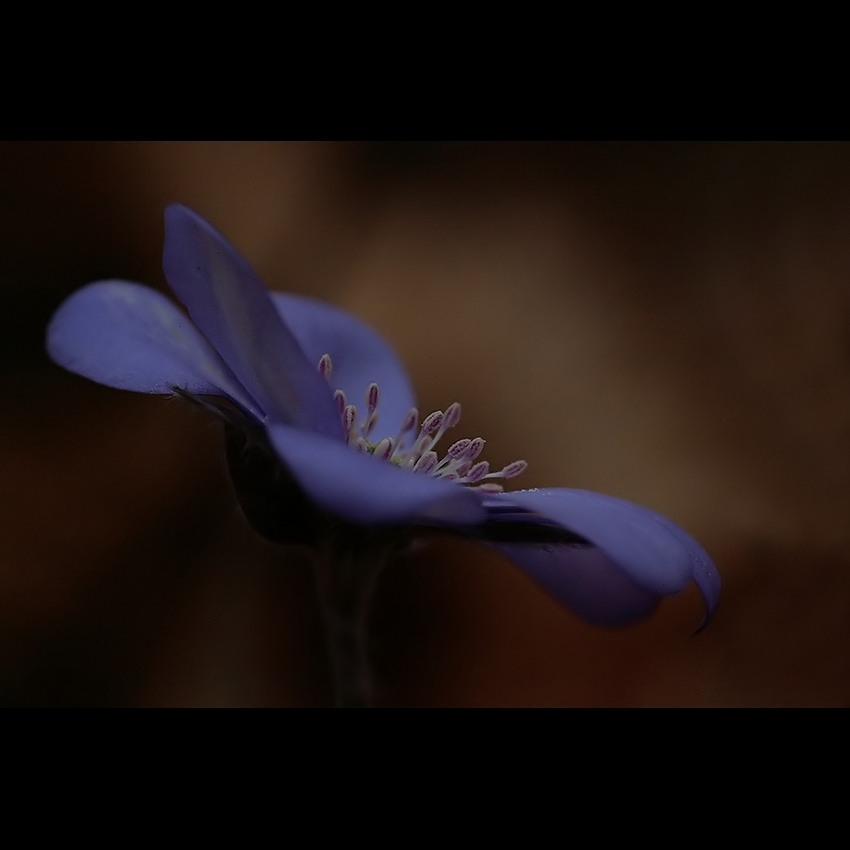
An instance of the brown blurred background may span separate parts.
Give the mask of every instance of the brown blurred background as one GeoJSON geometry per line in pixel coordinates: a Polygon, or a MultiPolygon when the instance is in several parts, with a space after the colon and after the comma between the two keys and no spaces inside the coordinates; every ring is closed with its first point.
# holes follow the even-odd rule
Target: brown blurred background
{"type": "Polygon", "coordinates": [[[381,330],[408,363],[425,411],[463,402],[462,435],[482,434],[493,466],[524,456],[531,466],[518,485],[592,488],[647,504],[688,528],[713,555],[725,580],[720,610],[706,632],[690,636],[700,619],[699,595],[690,589],[637,626],[611,631],[586,625],[551,601],[509,563],[471,544],[445,540],[397,561],[384,575],[374,613],[374,656],[384,705],[543,706],[832,706],[850,703],[850,144],[802,143],[1,143],[0,150],[0,345],[4,392],[0,454],[0,705],[243,706],[328,704],[329,684],[308,559],[258,539],[241,519],[225,473],[217,427],[181,403],[102,388],[54,367],[43,353],[44,326],[63,297],[91,280],[117,276],[165,288],[160,266],[163,206],[180,200],[210,220],[245,254],[269,287],[313,295],[344,306],[381,330]]]}

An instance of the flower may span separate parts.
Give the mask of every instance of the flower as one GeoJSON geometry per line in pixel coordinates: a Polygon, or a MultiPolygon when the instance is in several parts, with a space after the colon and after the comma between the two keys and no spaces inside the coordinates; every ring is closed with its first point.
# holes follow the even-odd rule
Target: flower
{"type": "Polygon", "coordinates": [[[214,410],[226,422],[231,473],[246,514],[268,536],[293,543],[314,540],[305,518],[319,516],[354,526],[415,534],[439,529],[473,537],[499,550],[557,600],[591,622],[618,626],[649,614],[661,600],[695,583],[705,601],[705,624],[718,604],[720,584],[718,571],[701,545],[667,518],[636,504],[602,494],[559,488],[503,491],[499,482],[516,477],[526,466],[521,460],[493,473],[479,456],[485,442],[480,438],[456,440],[440,459],[436,444],[461,418],[457,403],[420,421],[409,379],[389,345],[372,329],[340,309],[301,296],[268,292],[243,257],[208,223],[183,205],[167,207],[163,267],[169,286],[188,310],[188,317],[168,297],[140,284],[115,279],[93,283],[72,294],[57,310],[47,331],[47,348],[55,363],[107,386],[142,392],[184,395],[214,410]]]}

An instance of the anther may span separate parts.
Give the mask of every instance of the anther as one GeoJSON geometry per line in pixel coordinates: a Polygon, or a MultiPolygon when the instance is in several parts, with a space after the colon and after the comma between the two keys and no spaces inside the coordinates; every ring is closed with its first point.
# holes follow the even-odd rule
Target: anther
{"type": "Polygon", "coordinates": [[[416,428],[418,421],[419,414],[417,408],[411,408],[406,415],[399,430],[400,435],[410,432],[416,428]]]}
{"type": "Polygon", "coordinates": [[[515,477],[524,472],[528,465],[526,461],[522,460],[517,460],[505,466],[498,474],[501,477],[507,479],[515,477]]]}
{"type": "Polygon", "coordinates": [[[456,442],[450,446],[447,452],[447,456],[451,459],[456,460],[466,455],[472,441],[471,439],[465,438],[456,442]]]}
{"type": "Polygon", "coordinates": [[[322,377],[326,379],[329,379],[332,373],[333,366],[330,354],[324,353],[320,359],[318,365],[318,370],[322,377]]]}
{"type": "Polygon", "coordinates": [[[438,460],[437,453],[429,451],[423,454],[416,462],[413,468],[414,472],[429,473],[437,464],[438,460]]]}
{"type": "Polygon", "coordinates": [[[411,408],[406,415],[394,439],[395,446],[400,446],[405,435],[417,428],[419,414],[417,408],[411,408]]]}
{"type": "Polygon", "coordinates": [[[348,404],[344,409],[342,413],[344,433],[348,442],[350,443],[352,439],[354,425],[356,421],[356,406],[348,404]]]}
{"type": "Polygon", "coordinates": [[[435,411],[428,415],[423,421],[420,429],[422,434],[429,434],[438,429],[442,423],[444,414],[440,411],[435,411]]]}
{"type": "Polygon", "coordinates": [[[450,405],[442,416],[437,432],[433,439],[432,445],[436,445],[440,440],[447,430],[455,426],[460,420],[461,409],[459,403],[455,402],[450,405]]]}
{"type": "Polygon", "coordinates": [[[373,382],[369,385],[366,398],[368,410],[370,414],[374,412],[377,407],[379,398],[379,389],[378,384],[373,382]]]}
{"type": "Polygon", "coordinates": [[[469,441],[468,449],[464,454],[465,459],[473,461],[481,454],[486,443],[484,439],[480,437],[477,437],[469,441]]]}
{"type": "Polygon", "coordinates": [[[446,409],[442,425],[443,429],[447,430],[456,426],[460,422],[461,416],[461,406],[459,402],[454,402],[446,409]]]}
{"type": "Polygon", "coordinates": [[[376,444],[373,452],[374,456],[384,460],[388,460],[392,456],[395,445],[392,438],[384,438],[376,444]]]}
{"type": "Polygon", "coordinates": [[[486,461],[480,461],[470,468],[467,473],[465,483],[476,483],[485,477],[489,471],[489,463],[486,461]]]}

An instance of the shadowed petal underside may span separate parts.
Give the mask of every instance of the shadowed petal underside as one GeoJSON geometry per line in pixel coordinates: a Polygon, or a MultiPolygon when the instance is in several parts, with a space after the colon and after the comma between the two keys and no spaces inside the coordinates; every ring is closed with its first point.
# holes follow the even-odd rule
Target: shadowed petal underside
{"type": "Polygon", "coordinates": [[[664,517],[648,509],[621,499],[587,491],[553,488],[512,492],[491,496],[485,501],[492,521],[563,529],[588,541],[592,547],[570,542],[517,543],[500,541],[494,544],[549,592],[589,619],[611,625],[630,621],[648,613],[661,598],[681,591],[693,580],[704,598],[707,620],[715,610],[719,597],[720,577],[707,554],[696,541],[664,517]]]}

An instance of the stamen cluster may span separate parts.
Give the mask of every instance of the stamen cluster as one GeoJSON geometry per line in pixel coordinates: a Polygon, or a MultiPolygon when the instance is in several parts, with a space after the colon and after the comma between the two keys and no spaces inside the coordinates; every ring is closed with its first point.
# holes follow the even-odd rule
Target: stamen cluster
{"type": "MultiPolygon", "coordinates": [[[[452,444],[441,458],[434,450],[446,432],[458,424],[461,417],[461,405],[455,401],[444,411],[431,412],[420,424],[418,410],[412,407],[405,416],[395,436],[372,442],[370,438],[377,422],[380,391],[377,383],[371,383],[366,390],[366,407],[362,416],[354,404],[349,403],[344,392],[338,388],[333,395],[341,417],[346,442],[353,448],[414,472],[426,474],[491,492],[502,492],[503,486],[492,479],[512,479],[526,470],[527,464],[524,460],[514,461],[496,472],[490,472],[489,462],[477,460],[485,445],[485,440],[480,437],[460,439],[452,444]],[[418,435],[408,444],[418,427],[418,435]]],[[[318,363],[318,371],[328,381],[332,373],[332,362],[329,354],[324,354],[318,363]]]]}

